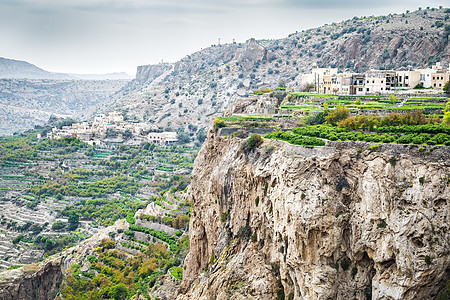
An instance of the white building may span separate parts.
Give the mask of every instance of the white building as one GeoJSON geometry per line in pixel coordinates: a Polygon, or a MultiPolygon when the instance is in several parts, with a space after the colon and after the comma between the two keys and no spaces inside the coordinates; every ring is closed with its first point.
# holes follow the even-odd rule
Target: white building
{"type": "Polygon", "coordinates": [[[152,132],[148,134],[147,139],[150,143],[154,143],[163,145],[166,144],[172,144],[178,141],[177,137],[176,139],[177,133],[175,132],[164,132],[160,133],[156,132],[152,132]]]}

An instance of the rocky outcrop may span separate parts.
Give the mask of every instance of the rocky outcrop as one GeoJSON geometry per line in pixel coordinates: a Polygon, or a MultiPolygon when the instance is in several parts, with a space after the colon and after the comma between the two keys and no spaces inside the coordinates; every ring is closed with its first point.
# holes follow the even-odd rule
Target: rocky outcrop
{"type": "Polygon", "coordinates": [[[24,300],[39,299],[46,300],[55,299],[56,295],[58,294],[60,285],[63,279],[63,274],[60,263],[57,261],[52,260],[43,264],[35,264],[27,265],[17,270],[11,270],[0,275],[0,298],[6,300],[24,300]]]}
{"type": "Polygon", "coordinates": [[[263,144],[252,150],[248,149],[246,140],[223,137],[211,130],[195,162],[190,190],[193,200],[192,216],[190,226],[190,251],[185,262],[184,280],[175,299],[293,299],[391,299],[429,299],[435,296],[449,278],[450,261],[449,248],[450,151],[448,147],[435,147],[428,154],[413,147],[398,145],[380,145],[377,150],[369,150],[370,145],[362,143],[332,143],[325,147],[307,148],[273,140],[264,140],[263,144]]]}
{"type": "Polygon", "coordinates": [[[135,80],[139,82],[150,82],[172,68],[171,66],[163,64],[159,64],[157,65],[147,65],[139,66],[137,67],[136,78],[135,80]]]}
{"type": "Polygon", "coordinates": [[[239,58],[238,60],[246,70],[250,70],[254,66],[257,61],[262,61],[267,59],[267,49],[261,45],[257,43],[255,39],[253,38],[248,41],[247,41],[245,50],[239,58]]]}

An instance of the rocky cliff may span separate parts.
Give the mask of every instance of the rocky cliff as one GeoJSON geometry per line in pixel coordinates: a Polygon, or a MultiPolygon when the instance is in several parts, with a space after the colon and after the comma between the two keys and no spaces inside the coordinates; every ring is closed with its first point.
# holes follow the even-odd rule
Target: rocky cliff
{"type": "Polygon", "coordinates": [[[449,236],[450,152],[448,147],[435,147],[427,154],[414,147],[398,145],[382,145],[375,151],[368,150],[370,145],[362,143],[332,143],[324,147],[307,148],[267,139],[257,149],[249,150],[245,139],[225,137],[211,130],[195,162],[190,191],[194,201],[190,229],[191,250],[185,262],[184,281],[175,299],[312,299],[433,299],[450,278],[449,236]]]}

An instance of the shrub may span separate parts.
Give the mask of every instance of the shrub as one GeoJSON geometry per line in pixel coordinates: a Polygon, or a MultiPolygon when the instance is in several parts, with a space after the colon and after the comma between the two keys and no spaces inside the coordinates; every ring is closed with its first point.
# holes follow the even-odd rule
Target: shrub
{"type": "Polygon", "coordinates": [[[396,157],[392,157],[389,159],[389,163],[394,167],[396,166],[397,161],[396,157]]]}
{"type": "Polygon", "coordinates": [[[255,148],[259,146],[263,143],[263,141],[260,135],[256,134],[252,134],[247,140],[247,147],[249,150],[253,150],[255,148]]]}
{"type": "Polygon", "coordinates": [[[255,205],[258,206],[259,202],[260,198],[259,200],[259,196],[257,196],[255,200],[255,205]]]}
{"type": "Polygon", "coordinates": [[[20,235],[18,236],[12,240],[13,245],[14,244],[18,244],[24,237],[23,235],[20,235]]]}
{"type": "Polygon", "coordinates": [[[226,127],[226,125],[225,121],[224,121],[220,119],[216,119],[214,122],[214,128],[221,128],[226,127]]]}
{"type": "Polygon", "coordinates": [[[245,226],[240,228],[237,235],[240,238],[246,241],[248,241],[250,238],[252,234],[252,231],[250,226],[248,225],[245,226]]]}
{"type": "Polygon", "coordinates": [[[61,221],[59,220],[55,222],[52,225],[52,230],[60,230],[64,228],[65,226],[65,224],[61,221]]]}
{"type": "Polygon", "coordinates": [[[386,228],[387,224],[384,220],[378,224],[377,227],[381,229],[382,228],[386,228]]]}
{"type": "Polygon", "coordinates": [[[371,145],[368,149],[371,151],[375,151],[379,149],[380,146],[378,145],[371,145]]]}
{"type": "Polygon", "coordinates": [[[255,231],[251,236],[250,239],[252,242],[256,242],[257,240],[257,236],[255,231]]]}
{"type": "Polygon", "coordinates": [[[130,214],[126,216],[126,221],[130,224],[134,225],[136,221],[135,220],[134,215],[135,214],[131,213],[130,214]]]}
{"type": "Polygon", "coordinates": [[[326,117],[326,122],[334,126],[336,126],[339,122],[348,118],[350,114],[348,109],[340,105],[336,107],[334,111],[330,112],[326,117]]]}
{"type": "Polygon", "coordinates": [[[424,184],[424,177],[419,177],[419,182],[420,184],[424,184]]]}
{"type": "Polygon", "coordinates": [[[342,268],[344,271],[348,270],[348,269],[350,265],[350,261],[348,259],[344,258],[341,262],[340,264],[342,268]]]}
{"type": "Polygon", "coordinates": [[[432,263],[432,258],[431,257],[427,255],[426,257],[425,255],[425,259],[424,259],[426,264],[429,265],[432,263]]]}
{"type": "Polygon", "coordinates": [[[228,218],[228,213],[227,212],[223,212],[221,216],[222,223],[223,222],[225,222],[228,218]]]}

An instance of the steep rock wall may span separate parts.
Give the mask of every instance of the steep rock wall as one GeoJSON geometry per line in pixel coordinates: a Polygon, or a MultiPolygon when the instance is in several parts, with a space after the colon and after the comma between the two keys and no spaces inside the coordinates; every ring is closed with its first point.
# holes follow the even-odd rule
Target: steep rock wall
{"type": "Polygon", "coordinates": [[[370,145],[362,143],[336,143],[328,147],[307,148],[269,139],[253,151],[246,149],[246,140],[222,137],[211,130],[194,164],[193,178],[190,191],[194,201],[190,228],[191,250],[185,262],[186,268],[183,282],[176,299],[273,299],[277,297],[289,299],[394,299],[429,299],[435,296],[449,278],[449,244],[450,152],[448,147],[437,147],[427,155],[413,147],[397,145],[381,145],[377,151],[367,150],[370,145]]]}

